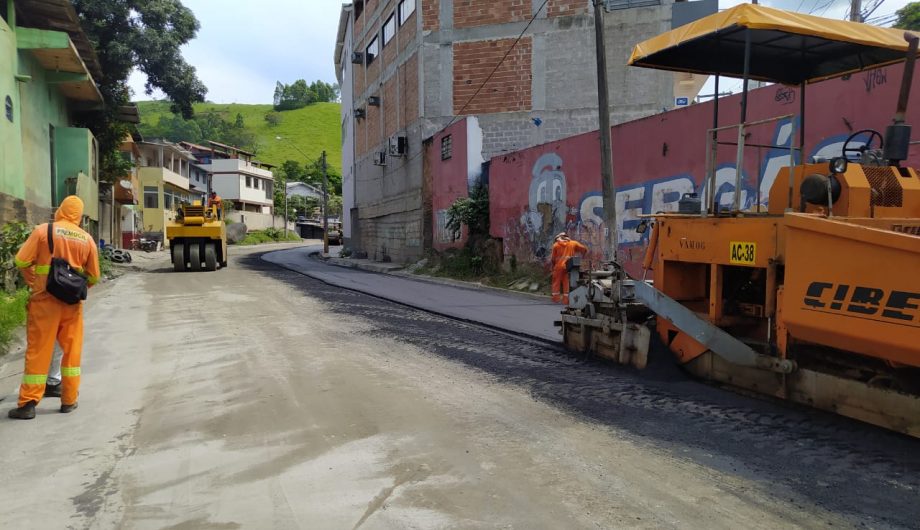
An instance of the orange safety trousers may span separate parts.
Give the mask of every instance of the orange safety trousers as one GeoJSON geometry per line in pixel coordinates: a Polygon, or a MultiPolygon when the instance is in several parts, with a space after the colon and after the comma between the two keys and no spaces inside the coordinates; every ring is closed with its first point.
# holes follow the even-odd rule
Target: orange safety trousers
{"type": "Polygon", "coordinates": [[[565,265],[567,260],[561,261],[561,266],[554,267],[552,274],[552,301],[556,303],[568,304],[569,284],[569,275],[565,265]]]}
{"type": "Polygon", "coordinates": [[[27,316],[27,347],[25,355],[25,371],[20,389],[18,405],[21,407],[30,401],[40,402],[44,394],[48,371],[56,339],[63,351],[62,368],[62,388],[61,405],[71,405],[77,402],[81,371],[80,367],[83,339],[83,318],[82,303],[70,305],[60,301],[47,293],[41,293],[29,301],[27,316]]]}

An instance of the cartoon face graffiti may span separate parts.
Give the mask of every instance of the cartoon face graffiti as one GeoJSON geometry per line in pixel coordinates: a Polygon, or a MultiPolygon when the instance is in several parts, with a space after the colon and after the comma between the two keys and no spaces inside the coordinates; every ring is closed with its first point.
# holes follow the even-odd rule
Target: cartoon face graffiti
{"type": "Polygon", "coordinates": [[[537,160],[532,169],[532,178],[529,190],[529,207],[521,219],[521,225],[529,234],[534,244],[534,253],[541,258],[546,252],[546,248],[551,242],[551,236],[565,226],[567,209],[566,202],[566,179],[562,167],[562,159],[557,153],[545,153],[537,160]]]}

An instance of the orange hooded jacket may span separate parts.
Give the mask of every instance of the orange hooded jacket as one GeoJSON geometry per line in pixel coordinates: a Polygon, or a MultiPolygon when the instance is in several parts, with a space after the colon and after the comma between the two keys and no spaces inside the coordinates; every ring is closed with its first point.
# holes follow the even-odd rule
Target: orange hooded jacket
{"type": "Polygon", "coordinates": [[[584,255],[588,252],[588,248],[584,245],[576,241],[569,239],[558,241],[553,245],[551,255],[551,263],[554,270],[565,270],[568,260],[575,255],[584,255]]]}
{"type": "MultiPolygon", "coordinates": [[[[54,244],[54,257],[65,259],[72,268],[86,276],[90,286],[99,282],[100,272],[97,249],[94,239],[79,226],[83,212],[83,201],[75,196],[69,196],[63,200],[55,216],[53,232],[54,244]]],[[[14,258],[15,265],[21,270],[26,282],[31,289],[33,298],[45,292],[47,277],[50,271],[51,257],[47,238],[49,226],[45,223],[37,226],[14,258]]]]}

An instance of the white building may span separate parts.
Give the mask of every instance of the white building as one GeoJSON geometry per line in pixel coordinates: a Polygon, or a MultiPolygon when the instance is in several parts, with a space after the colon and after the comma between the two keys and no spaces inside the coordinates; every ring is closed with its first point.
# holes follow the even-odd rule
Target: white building
{"type": "Polygon", "coordinates": [[[189,169],[189,188],[193,200],[198,200],[205,201],[210,187],[210,173],[199,165],[195,163],[191,163],[189,169]]]}
{"type": "Polygon", "coordinates": [[[299,196],[309,198],[313,198],[321,201],[323,197],[323,193],[321,189],[306,183],[300,182],[290,182],[286,184],[288,197],[295,196],[299,196]]]}
{"type": "Polygon", "coordinates": [[[232,146],[210,141],[208,147],[182,142],[182,145],[191,151],[199,162],[198,169],[211,175],[211,188],[225,201],[232,201],[236,211],[269,215],[273,214],[274,194],[274,176],[270,170],[272,166],[252,160],[255,154],[232,146]]]}
{"type": "Polygon", "coordinates": [[[353,73],[355,65],[351,63],[351,55],[353,50],[353,7],[350,3],[343,6],[341,11],[334,58],[338,83],[340,87],[342,131],[342,175],[343,179],[342,190],[342,229],[346,246],[350,246],[350,241],[354,237],[353,228],[357,221],[357,212],[355,201],[356,194],[355,165],[355,142],[353,110],[353,73]]]}

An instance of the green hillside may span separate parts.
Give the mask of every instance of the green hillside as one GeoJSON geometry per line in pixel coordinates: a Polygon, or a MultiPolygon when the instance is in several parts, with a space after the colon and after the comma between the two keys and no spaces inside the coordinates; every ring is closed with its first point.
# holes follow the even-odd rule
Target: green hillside
{"type": "MultiPolygon", "coordinates": [[[[255,134],[257,159],[263,162],[278,165],[287,160],[294,160],[304,163],[304,157],[287,142],[276,140],[277,135],[288,139],[314,160],[326,149],[328,163],[336,169],[341,169],[341,126],[340,103],[318,103],[299,109],[280,112],[281,122],[272,127],[265,119],[266,114],[272,112],[272,104],[227,104],[203,103],[195,105],[196,114],[213,111],[221,114],[223,119],[233,122],[238,114],[242,115],[245,129],[255,134]]],[[[169,103],[162,101],[142,101],[137,103],[141,119],[141,133],[148,126],[156,126],[161,116],[170,116],[169,103]]]]}

